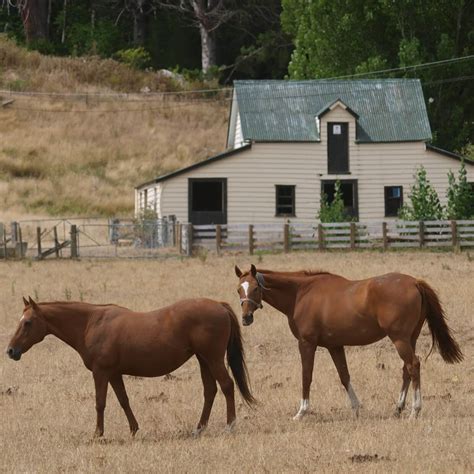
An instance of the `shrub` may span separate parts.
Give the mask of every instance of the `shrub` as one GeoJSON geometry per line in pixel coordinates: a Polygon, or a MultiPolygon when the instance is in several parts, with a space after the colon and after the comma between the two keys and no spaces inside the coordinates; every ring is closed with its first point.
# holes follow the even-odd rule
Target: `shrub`
{"type": "Polygon", "coordinates": [[[446,212],[449,219],[469,219],[474,217],[474,190],[468,182],[467,179],[467,174],[464,160],[462,160],[457,181],[452,170],[448,174],[448,178],[449,186],[447,190],[447,198],[448,200],[446,212]]]}
{"type": "Polygon", "coordinates": [[[140,48],[136,48],[121,50],[117,51],[114,55],[115,59],[132,67],[135,69],[145,69],[150,66],[151,62],[151,57],[149,53],[142,47],[138,47],[140,48]]]}
{"type": "Polygon", "coordinates": [[[334,199],[330,204],[328,201],[328,196],[323,192],[321,195],[321,201],[320,210],[318,214],[318,217],[322,223],[346,222],[351,220],[346,211],[343,200],[340,182],[338,179],[335,184],[335,188],[334,199]]]}
{"type": "Polygon", "coordinates": [[[398,218],[405,220],[418,220],[422,221],[427,220],[438,220],[443,218],[443,209],[440,203],[439,198],[436,192],[429,182],[425,168],[422,166],[417,169],[416,173],[414,176],[415,182],[411,189],[409,197],[411,204],[404,204],[402,208],[399,211],[398,218]]]}

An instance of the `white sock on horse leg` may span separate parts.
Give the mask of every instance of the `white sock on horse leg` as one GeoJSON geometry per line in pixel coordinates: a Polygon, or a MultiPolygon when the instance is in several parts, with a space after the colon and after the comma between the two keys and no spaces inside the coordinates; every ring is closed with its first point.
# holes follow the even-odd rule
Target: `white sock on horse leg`
{"type": "Polygon", "coordinates": [[[309,410],[309,399],[301,399],[300,407],[298,412],[297,413],[293,418],[295,420],[297,420],[303,417],[309,410]]]}
{"type": "Polygon", "coordinates": [[[360,407],[360,403],[354,391],[350,382],[349,382],[347,391],[350,401],[352,409],[354,410],[357,415],[360,407]]]}

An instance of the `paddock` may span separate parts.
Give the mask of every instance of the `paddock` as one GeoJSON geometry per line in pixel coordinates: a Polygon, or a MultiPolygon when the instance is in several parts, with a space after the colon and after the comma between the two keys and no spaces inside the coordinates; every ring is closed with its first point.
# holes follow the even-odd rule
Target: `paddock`
{"type": "Polygon", "coordinates": [[[108,396],[105,440],[97,441],[92,439],[91,420],[95,414],[93,381],[78,355],[71,348],[51,336],[33,348],[17,364],[3,356],[0,367],[1,455],[2,472],[67,472],[71,471],[120,472],[152,471],[167,472],[217,472],[402,471],[468,472],[474,470],[474,456],[470,439],[474,426],[474,326],[472,312],[474,305],[474,255],[470,253],[402,251],[383,253],[375,251],[323,252],[229,256],[160,261],[74,260],[1,262],[0,287],[3,296],[0,317],[0,344],[5,348],[22,312],[22,295],[41,300],[82,300],[100,304],[111,302],[134,309],[151,310],[182,298],[204,296],[228,302],[239,311],[234,264],[246,269],[251,262],[270,269],[323,269],[355,279],[397,270],[426,280],[438,291],[451,326],[466,358],[461,364],[447,365],[436,352],[425,362],[432,340],[424,327],[416,350],[422,360],[423,412],[418,420],[409,422],[407,410],[399,420],[393,417],[401,377],[401,361],[388,339],[370,346],[346,348],[353,385],[362,403],[360,418],[355,420],[327,350],[317,349],[312,392],[312,413],[299,423],[291,420],[300,400],[300,361],[296,343],[283,316],[267,305],[257,313],[252,328],[242,328],[253,392],[260,404],[253,410],[246,407],[237,394],[237,424],[234,433],[225,433],[225,406],[223,394],[218,394],[208,428],[197,440],[190,436],[203,400],[198,363],[193,359],[169,376],[157,379],[126,377],[125,383],[141,429],[133,440],[129,435],[126,420],[111,390],[108,396]]]}

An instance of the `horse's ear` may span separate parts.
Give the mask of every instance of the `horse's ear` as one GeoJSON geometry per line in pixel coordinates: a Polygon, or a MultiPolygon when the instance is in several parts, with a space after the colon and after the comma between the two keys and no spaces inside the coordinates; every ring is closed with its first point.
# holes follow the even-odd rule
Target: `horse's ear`
{"type": "Polygon", "coordinates": [[[23,296],[22,298],[25,308],[30,305],[29,304],[29,303],[27,299],[23,296]]]}
{"type": "Polygon", "coordinates": [[[29,298],[28,302],[35,311],[39,310],[39,308],[37,304],[31,297],[30,295],[29,298]]]}
{"type": "Polygon", "coordinates": [[[236,264],[234,269],[237,277],[240,278],[242,276],[242,272],[238,266],[236,264]]]}
{"type": "Polygon", "coordinates": [[[250,269],[251,271],[252,276],[255,277],[256,277],[257,273],[257,269],[256,269],[255,265],[252,264],[250,269]]]}

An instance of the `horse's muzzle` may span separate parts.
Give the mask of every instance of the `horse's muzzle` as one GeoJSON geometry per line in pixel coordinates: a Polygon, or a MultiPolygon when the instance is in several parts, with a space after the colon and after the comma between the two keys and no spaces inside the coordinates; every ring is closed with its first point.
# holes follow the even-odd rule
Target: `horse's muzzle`
{"type": "Polygon", "coordinates": [[[22,351],[21,350],[17,348],[9,347],[6,352],[8,356],[12,359],[16,361],[19,361],[21,357],[22,353],[22,351]]]}
{"type": "Polygon", "coordinates": [[[250,313],[242,317],[242,322],[244,326],[248,326],[252,324],[254,319],[253,315],[254,314],[250,313]]]}

